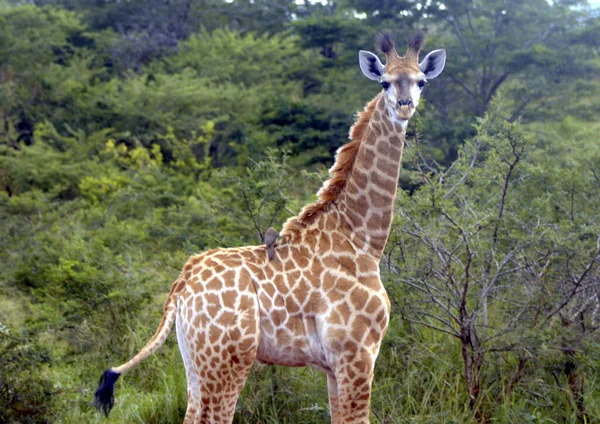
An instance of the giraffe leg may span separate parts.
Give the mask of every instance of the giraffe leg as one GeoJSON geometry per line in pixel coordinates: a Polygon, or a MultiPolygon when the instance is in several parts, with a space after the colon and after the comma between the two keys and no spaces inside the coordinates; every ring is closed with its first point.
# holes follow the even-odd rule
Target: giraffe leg
{"type": "Polygon", "coordinates": [[[331,422],[333,424],[337,424],[341,423],[341,420],[339,406],[339,396],[337,382],[335,376],[328,374],[327,375],[328,393],[329,399],[331,422]]]}
{"type": "Polygon", "coordinates": [[[179,314],[181,324],[180,346],[186,367],[188,378],[188,391],[189,401],[185,424],[231,423],[233,419],[237,400],[256,357],[259,344],[259,319],[258,302],[254,293],[229,291],[230,299],[226,293],[220,296],[213,292],[200,293],[194,296],[182,297],[179,314]],[[189,357],[186,361],[186,353],[189,357]]]}
{"type": "Polygon", "coordinates": [[[210,371],[205,370],[201,371],[201,382],[202,386],[201,407],[199,418],[199,424],[206,424],[219,423],[227,424],[231,423],[233,419],[238,398],[243,388],[252,365],[256,356],[256,350],[241,356],[237,353],[231,353],[231,358],[238,358],[240,362],[233,361],[229,363],[224,362],[218,367],[210,367],[210,371]]]}
{"type": "Polygon", "coordinates": [[[338,388],[339,400],[339,414],[341,423],[366,424],[370,423],[370,402],[375,356],[365,349],[358,351],[356,356],[345,360],[349,356],[345,356],[340,361],[336,370],[336,379],[338,388]]]}
{"type": "Polygon", "coordinates": [[[181,314],[179,309],[176,318],[176,331],[178,344],[185,368],[187,380],[187,391],[188,403],[183,424],[195,424],[197,415],[201,408],[200,391],[200,383],[196,368],[191,358],[189,346],[184,331],[185,326],[182,320],[181,314]]]}

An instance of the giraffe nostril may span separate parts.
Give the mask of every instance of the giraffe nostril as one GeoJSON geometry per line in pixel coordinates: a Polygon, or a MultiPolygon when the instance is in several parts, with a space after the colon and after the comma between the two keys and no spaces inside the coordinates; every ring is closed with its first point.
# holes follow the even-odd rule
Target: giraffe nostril
{"type": "Polygon", "coordinates": [[[413,106],[413,103],[411,99],[402,99],[398,100],[398,106],[413,106]]]}

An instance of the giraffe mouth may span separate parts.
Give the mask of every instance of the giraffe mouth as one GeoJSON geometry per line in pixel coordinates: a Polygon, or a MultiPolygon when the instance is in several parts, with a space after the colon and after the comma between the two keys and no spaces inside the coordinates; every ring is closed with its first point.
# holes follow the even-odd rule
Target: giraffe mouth
{"type": "Polygon", "coordinates": [[[396,113],[399,120],[407,121],[411,118],[414,113],[415,109],[414,107],[405,106],[401,106],[401,107],[396,109],[396,113]]]}

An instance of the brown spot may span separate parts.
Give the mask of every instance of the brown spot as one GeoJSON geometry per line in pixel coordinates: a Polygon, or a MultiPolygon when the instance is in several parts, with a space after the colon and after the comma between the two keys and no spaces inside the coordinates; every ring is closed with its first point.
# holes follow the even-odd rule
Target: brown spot
{"type": "Polygon", "coordinates": [[[242,311],[246,311],[252,309],[254,306],[254,299],[251,297],[246,295],[242,295],[240,299],[239,310],[242,311]]]}
{"type": "Polygon", "coordinates": [[[214,344],[218,341],[221,336],[221,332],[220,329],[215,326],[211,326],[209,332],[209,337],[210,343],[214,344]]]}
{"type": "Polygon", "coordinates": [[[217,277],[212,277],[207,283],[205,287],[209,290],[213,290],[217,291],[222,289],[223,285],[219,278],[217,277]]]}
{"type": "Polygon", "coordinates": [[[232,340],[236,341],[240,339],[241,335],[241,334],[240,330],[236,328],[231,328],[233,329],[229,329],[228,334],[229,339],[232,340]]]}
{"type": "Polygon", "coordinates": [[[378,153],[386,157],[388,157],[391,149],[389,143],[385,140],[380,139],[377,143],[376,146],[378,153]]]}
{"type": "Polygon", "coordinates": [[[382,287],[379,277],[370,277],[366,278],[361,278],[359,281],[366,287],[372,290],[379,291],[382,287]]]}
{"type": "Polygon", "coordinates": [[[387,137],[389,135],[389,131],[387,126],[385,125],[380,125],[379,127],[381,136],[387,137]]]}
{"type": "Polygon", "coordinates": [[[239,280],[240,282],[244,281],[248,282],[251,281],[251,277],[252,279],[250,272],[245,268],[240,269],[239,280]]]}
{"type": "Polygon", "coordinates": [[[363,160],[361,164],[362,165],[364,169],[368,170],[373,167],[373,166],[375,159],[375,154],[372,149],[366,148],[363,151],[364,153],[362,158],[363,160]]]}
{"type": "Polygon", "coordinates": [[[349,320],[352,313],[352,311],[350,307],[347,302],[344,302],[336,307],[341,316],[344,322],[344,323],[348,323],[349,320]]]}
{"type": "Polygon", "coordinates": [[[319,259],[316,259],[312,261],[311,274],[312,272],[312,278],[316,279],[320,277],[324,269],[319,259]]]}
{"type": "Polygon", "coordinates": [[[345,339],[347,336],[345,330],[337,328],[329,328],[327,331],[327,336],[326,334],[327,339],[340,341],[345,339]]]}
{"type": "Polygon", "coordinates": [[[286,321],[287,317],[287,313],[284,311],[280,310],[276,310],[272,312],[271,313],[271,319],[276,327],[280,326],[282,324],[286,321]]]}
{"type": "Polygon", "coordinates": [[[243,339],[242,340],[238,346],[241,351],[245,352],[249,350],[254,347],[255,342],[254,338],[247,337],[243,339]]]}
{"type": "Polygon", "coordinates": [[[335,288],[340,291],[345,292],[349,292],[355,285],[354,281],[351,280],[347,278],[339,277],[336,283],[335,288]]]}
{"type": "Polygon", "coordinates": [[[207,281],[212,275],[212,271],[208,269],[203,269],[200,273],[200,277],[203,281],[207,281]]]}
{"type": "Polygon", "coordinates": [[[351,275],[356,275],[356,263],[350,258],[346,256],[342,256],[338,258],[338,260],[343,270],[344,270],[351,275]]]}
{"type": "Polygon", "coordinates": [[[267,279],[271,280],[273,277],[274,273],[273,269],[269,266],[267,266],[266,268],[265,266],[264,272],[267,279]]]}
{"type": "Polygon", "coordinates": [[[289,259],[284,262],[284,268],[285,272],[289,272],[295,269],[297,267],[291,259],[289,259]]]}
{"type": "Polygon", "coordinates": [[[227,271],[223,273],[222,278],[225,283],[226,287],[231,287],[234,285],[235,279],[235,271],[231,270],[227,270],[227,271]]]}
{"type": "Polygon", "coordinates": [[[212,293],[207,293],[204,297],[207,302],[209,305],[220,306],[220,300],[218,294],[212,293]]]}
{"type": "Polygon", "coordinates": [[[348,340],[344,345],[344,349],[353,356],[355,355],[358,349],[358,344],[350,340],[348,340]]]}
{"type": "Polygon", "coordinates": [[[260,301],[262,309],[267,310],[267,311],[271,309],[272,305],[270,298],[264,293],[261,293],[259,299],[260,297],[260,301]]]}
{"type": "Polygon", "coordinates": [[[219,316],[218,323],[224,326],[230,325],[231,324],[235,322],[235,316],[233,312],[229,311],[222,311],[221,315],[219,316]]]}
{"type": "Polygon", "coordinates": [[[370,314],[372,314],[376,311],[381,307],[381,301],[377,296],[373,296],[366,306],[365,311],[366,312],[370,314]]]}
{"type": "Polygon", "coordinates": [[[335,276],[328,272],[326,272],[323,277],[321,281],[322,281],[322,288],[324,292],[326,292],[330,291],[334,284],[337,278],[335,276]]]}
{"type": "Polygon", "coordinates": [[[228,290],[222,293],[222,298],[224,307],[233,309],[235,304],[235,300],[237,299],[237,292],[234,290],[228,290]]]}
{"type": "Polygon", "coordinates": [[[263,285],[262,288],[270,297],[273,297],[276,291],[275,287],[270,283],[267,283],[263,285]]]}
{"type": "Polygon", "coordinates": [[[291,341],[291,334],[285,329],[278,329],[276,333],[276,337],[279,344],[282,345],[286,345],[290,343],[291,341]]]}
{"type": "Polygon", "coordinates": [[[275,276],[274,281],[275,284],[278,292],[282,294],[287,294],[289,290],[289,288],[285,281],[283,275],[279,274],[275,276]]]}
{"type": "Polygon", "coordinates": [[[255,263],[251,262],[247,262],[246,265],[248,268],[251,274],[253,274],[257,279],[262,280],[264,279],[264,272],[262,268],[258,267],[255,263]]]}
{"type": "Polygon", "coordinates": [[[248,333],[250,331],[255,332],[256,330],[256,321],[252,315],[248,315],[250,316],[243,319],[242,318],[241,324],[242,328],[248,333]]]}
{"type": "Polygon", "coordinates": [[[356,310],[362,310],[366,303],[369,297],[369,295],[366,290],[359,287],[356,287],[350,295],[350,299],[353,305],[356,310]]]}
{"type": "Polygon", "coordinates": [[[376,262],[372,259],[366,256],[359,256],[356,262],[358,266],[358,269],[360,273],[369,273],[378,272],[379,268],[376,262]]]}
{"type": "Polygon", "coordinates": [[[332,231],[336,229],[337,227],[337,219],[331,214],[329,214],[326,219],[326,222],[325,227],[327,231],[332,231]]]}
{"type": "Polygon", "coordinates": [[[360,169],[355,169],[353,173],[353,179],[357,186],[359,188],[362,190],[366,189],[368,183],[368,179],[367,174],[363,173],[360,169]]]}
{"type": "Polygon", "coordinates": [[[331,301],[329,302],[335,303],[345,298],[345,293],[341,292],[337,290],[332,290],[327,294],[327,298],[331,301]]]}
{"type": "Polygon", "coordinates": [[[351,227],[355,228],[359,228],[362,227],[364,220],[364,216],[359,215],[355,210],[349,208],[344,211],[351,224],[351,227]]]}
{"type": "Polygon", "coordinates": [[[310,287],[304,279],[301,279],[297,285],[293,290],[293,293],[297,299],[301,302],[305,299],[307,295],[311,288],[310,287]]]}
{"type": "Polygon", "coordinates": [[[332,324],[333,325],[340,325],[343,323],[342,320],[341,316],[336,310],[332,310],[330,314],[328,320],[327,318],[328,323],[332,324]]]}
{"type": "Polygon", "coordinates": [[[300,255],[299,256],[295,258],[299,268],[307,268],[310,264],[310,260],[308,254],[300,253],[300,255]]]}
{"type": "Polygon", "coordinates": [[[341,253],[350,252],[354,252],[354,250],[348,239],[344,236],[338,235],[336,233],[332,239],[334,252],[341,253]]]}
{"type": "Polygon", "coordinates": [[[358,387],[362,386],[367,383],[367,380],[361,376],[354,381],[354,386],[358,388],[358,387]]]}
{"type": "Polygon", "coordinates": [[[322,258],[322,261],[325,267],[331,269],[337,269],[339,265],[337,258],[333,255],[327,255],[322,258]]]}
{"type": "Polygon", "coordinates": [[[359,315],[352,321],[352,333],[351,331],[352,336],[357,342],[361,342],[363,338],[367,335],[372,331],[371,320],[364,315],[359,315]]]}
{"type": "Polygon", "coordinates": [[[323,299],[321,292],[313,292],[310,297],[308,301],[308,305],[307,310],[316,314],[324,313],[327,309],[327,303],[323,299]]]}
{"type": "Polygon", "coordinates": [[[366,373],[370,372],[372,370],[373,362],[372,358],[368,351],[364,350],[362,350],[359,355],[359,360],[353,364],[355,368],[359,369],[361,372],[366,373]]]}
{"type": "Polygon", "coordinates": [[[376,190],[370,190],[369,192],[369,196],[371,200],[373,206],[376,208],[390,207],[393,202],[393,199],[389,196],[385,194],[377,192],[376,190]]]}
{"type": "Polygon", "coordinates": [[[301,276],[301,273],[297,270],[293,270],[295,271],[288,272],[285,276],[287,280],[289,286],[292,287],[296,285],[301,276]]]}
{"type": "Polygon", "coordinates": [[[223,261],[226,266],[230,268],[236,268],[242,265],[242,259],[236,254],[237,255],[232,255],[228,257],[223,261]]]}
{"type": "Polygon", "coordinates": [[[287,311],[291,314],[295,314],[300,311],[300,307],[296,301],[290,296],[286,298],[285,302],[287,311]]]}
{"type": "Polygon", "coordinates": [[[329,251],[331,247],[331,242],[329,236],[325,233],[321,233],[319,241],[319,249],[321,253],[323,253],[329,251]]]}

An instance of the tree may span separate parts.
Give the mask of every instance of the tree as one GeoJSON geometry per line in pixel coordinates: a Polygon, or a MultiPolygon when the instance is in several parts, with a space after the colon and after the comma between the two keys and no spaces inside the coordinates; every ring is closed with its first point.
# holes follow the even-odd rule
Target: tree
{"type": "Polygon", "coordinates": [[[594,211],[600,201],[600,187],[593,172],[582,171],[586,166],[566,165],[582,153],[597,166],[600,156],[596,148],[590,153],[585,143],[572,139],[573,153],[554,144],[557,151],[548,156],[548,148],[537,150],[519,122],[510,123],[501,102],[497,101],[477,126],[477,134],[461,148],[458,160],[443,173],[416,164],[422,185],[411,197],[403,196],[394,238],[389,250],[387,265],[390,279],[395,286],[402,284],[410,294],[404,298],[394,297],[405,319],[454,337],[461,345],[465,388],[476,416],[483,422],[492,416],[494,406],[510,396],[522,379],[539,373],[526,371],[530,363],[542,362],[554,351],[563,351],[567,356],[565,368],[579,418],[585,417],[581,366],[575,373],[576,354],[586,342],[597,334],[600,322],[597,312],[597,294],[600,289],[600,224],[594,211]],[[493,383],[494,368],[490,364],[508,363],[513,367],[510,377],[498,386],[493,383]]]}

